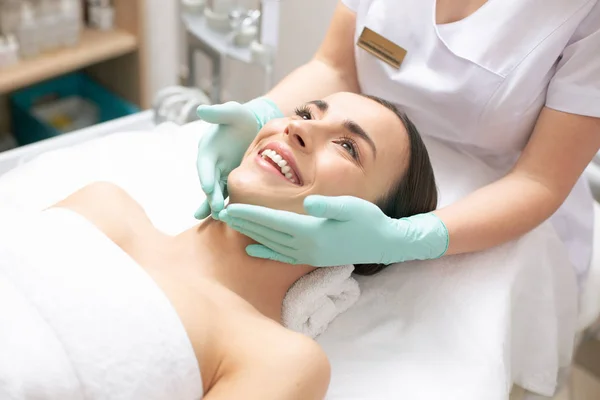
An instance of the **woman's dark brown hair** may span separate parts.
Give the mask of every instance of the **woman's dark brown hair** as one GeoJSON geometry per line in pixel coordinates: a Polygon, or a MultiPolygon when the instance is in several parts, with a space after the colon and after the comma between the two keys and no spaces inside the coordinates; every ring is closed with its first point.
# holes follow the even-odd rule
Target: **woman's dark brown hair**
{"type": "MultiPolygon", "coordinates": [[[[390,102],[374,96],[364,95],[366,97],[384,106],[395,113],[402,122],[406,130],[409,141],[409,159],[408,166],[405,172],[387,194],[376,203],[383,213],[389,217],[397,219],[436,210],[438,200],[437,189],[433,170],[426,147],[422,140],[420,135],[414,124],[390,102]]],[[[388,265],[380,264],[356,264],[354,273],[361,275],[373,275],[385,269],[388,265]]]]}

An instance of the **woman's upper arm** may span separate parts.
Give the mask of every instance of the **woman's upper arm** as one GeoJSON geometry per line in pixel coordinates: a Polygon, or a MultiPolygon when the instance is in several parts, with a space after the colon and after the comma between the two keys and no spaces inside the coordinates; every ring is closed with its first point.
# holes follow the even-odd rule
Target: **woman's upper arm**
{"type": "Polygon", "coordinates": [[[328,30],[314,58],[328,65],[343,74],[346,79],[351,78],[356,87],[358,87],[354,52],[355,46],[354,40],[356,23],[356,13],[349,8],[340,0],[336,7],[328,30]]]}
{"type": "Polygon", "coordinates": [[[550,81],[546,98],[546,107],[541,112],[532,135],[517,166],[528,173],[546,180],[545,184],[565,198],[600,146],[600,59],[597,52],[600,47],[600,3],[595,3],[581,22],[562,52],[554,75],[550,81]]]}
{"type": "Polygon", "coordinates": [[[533,133],[514,169],[514,173],[522,174],[544,185],[555,198],[560,205],[568,195],[572,188],[600,147],[600,118],[572,114],[545,107],[540,114],[533,133]]]}

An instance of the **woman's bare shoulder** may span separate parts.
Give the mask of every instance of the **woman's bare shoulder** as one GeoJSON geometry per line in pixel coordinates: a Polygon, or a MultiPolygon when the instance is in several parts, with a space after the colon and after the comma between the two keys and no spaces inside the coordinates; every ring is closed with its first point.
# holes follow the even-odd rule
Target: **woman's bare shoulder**
{"type": "Polygon", "coordinates": [[[112,183],[100,181],[92,183],[78,190],[52,206],[70,209],[87,219],[118,245],[123,247],[131,237],[133,232],[153,228],[152,224],[141,206],[122,188],[112,183]]]}

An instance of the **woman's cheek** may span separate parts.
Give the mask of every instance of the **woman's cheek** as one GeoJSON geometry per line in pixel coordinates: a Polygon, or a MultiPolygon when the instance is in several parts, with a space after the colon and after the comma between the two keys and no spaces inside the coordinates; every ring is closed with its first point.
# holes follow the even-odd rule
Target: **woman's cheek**
{"type": "Polygon", "coordinates": [[[265,136],[270,136],[274,134],[283,132],[289,124],[289,118],[278,118],[267,122],[259,132],[258,136],[264,135],[265,136]]]}
{"type": "Polygon", "coordinates": [[[322,165],[318,178],[318,185],[320,194],[324,195],[337,196],[347,195],[360,196],[362,192],[361,187],[365,184],[363,175],[353,170],[354,166],[346,166],[343,164],[348,162],[342,159],[340,163],[329,163],[326,165],[322,165]]]}

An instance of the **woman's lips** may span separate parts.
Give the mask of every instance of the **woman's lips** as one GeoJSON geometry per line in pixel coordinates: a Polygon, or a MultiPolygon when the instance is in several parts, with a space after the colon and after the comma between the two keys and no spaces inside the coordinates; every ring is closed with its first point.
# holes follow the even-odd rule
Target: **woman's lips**
{"type": "Polygon", "coordinates": [[[291,183],[300,186],[304,185],[297,167],[294,156],[290,149],[285,144],[278,142],[272,142],[268,144],[258,152],[258,158],[264,161],[276,172],[291,183]]]}
{"type": "Polygon", "coordinates": [[[283,175],[279,167],[274,165],[270,160],[260,155],[256,155],[256,160],[257,164],[271,173],[278,176],[289,184],[298,185],[298,183],[292,181],[283,175]]]}

